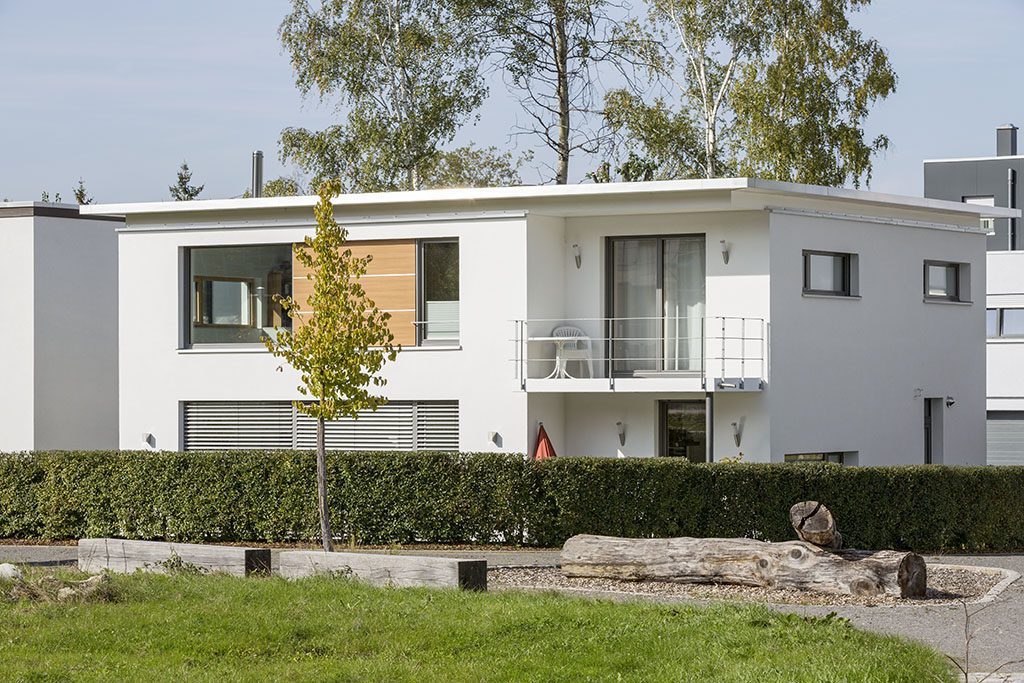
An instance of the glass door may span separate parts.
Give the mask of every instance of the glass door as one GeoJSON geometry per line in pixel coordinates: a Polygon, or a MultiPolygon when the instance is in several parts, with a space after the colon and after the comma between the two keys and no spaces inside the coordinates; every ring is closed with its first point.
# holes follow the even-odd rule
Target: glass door
{"type": "Polygon", "coordinates": [[[664,457],[679,457],[686,458],[692,462],[705,462],[707,458],[706,423],[706,404],[702,399],[693,401],[663,401],[660,405],[660,455],[664,457]]]}
{"type": "Polygon", "coordinates": [[[705,296],[705,242],[703,234],[671,237],[613,238],[610,242],[610,291],[609,316],[613,319],[611,349],[613,374],[625,375],[652,372],[696,372],[701,370],[701,336],[705,296]]]}

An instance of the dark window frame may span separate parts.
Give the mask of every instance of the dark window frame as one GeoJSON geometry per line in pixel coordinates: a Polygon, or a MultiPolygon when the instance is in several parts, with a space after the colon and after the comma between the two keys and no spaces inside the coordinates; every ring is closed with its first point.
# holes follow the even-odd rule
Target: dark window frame
{"type": "Polygon", "coordinates": [[[462,296],[461,260],[462,256],[460,239],[456,236],[449,237],[427,238],[416,239],[416,272],[415,276],[416,284],[416,310],[415,314],[416,342],[416,346],[449,346],[461,344],[462,328],[461,324],[462,314],[461,302],[462,296]],[[424,248],[426,244],[453,243],[457,245],[459,258],[459,275],[458,279],[459,299],[459,339],[428,339],[426,332],[426,305],[424,287],[424,248]]]}
{"type": "Polygon", "coordinates": [[[853,297],[852,286],[852,266],[854,254],[846,252],[838,252],[818,250],[806,250],[802,251],[803,267],[803,294],[844,297],[853,297]],[[842,279],[841,288],[837,290],[821,290],[812,288],[810,282],[810,262],[812,256],[823,256],[842,259],[842,279]]]}
{"type": "Polygon", "coordinates": [[[672,404],[686,403],[695,405],[700,404],[705,412],[705,445],[703,462],[709,462],[711,458],[709,443],[709,435],[707,431],[707,404],[706,399],[667,399],[658,401],[658,457],[674,457],[684,459],[689,459],[685,456],[668,456],[668,413],[672,404]]]}
{"type": "Polygon", "coordinates": [[[925,260],[923,267],[923,295],[926,300],[939,301],[963,302],[961,282],[963,263],[935,260],[925,260]],[[928,276],[930,267],[937,267],[952,268],[954,271],[953,284],[954,282],[954,290],[953,294],[937,295],[930,294],[928,276]]]}

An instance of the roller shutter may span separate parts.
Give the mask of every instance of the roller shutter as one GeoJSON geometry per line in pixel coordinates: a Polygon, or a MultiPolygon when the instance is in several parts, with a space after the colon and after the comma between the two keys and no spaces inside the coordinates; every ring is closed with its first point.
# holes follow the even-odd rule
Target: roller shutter
{"type": "Polygon", "coordinates": [[[989,412],[987,423],[987,463],[991,465],[1024,465],[1024,414],[1017,412],[1002,413],[998,412],[989,412]]]}
{"type": "MultiPolygon", "coordinates": [[[[185,402],[183,412],[184,420],[185,450],[240,449],[311,449],[315,447],[316,420],[298,413],[289,402],[185,402]]],[[[363,411],[358,420],[347,418],[329,421],[325,426],[325,439],[328,450],[457,450],[459,443],[458,418],[458,402],[447,402],[391,402],[374,411],[363,411]]]]}

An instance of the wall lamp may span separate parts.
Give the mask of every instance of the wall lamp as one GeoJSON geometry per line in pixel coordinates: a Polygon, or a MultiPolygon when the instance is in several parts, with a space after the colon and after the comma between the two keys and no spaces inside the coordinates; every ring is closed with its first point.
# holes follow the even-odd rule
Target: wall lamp
{"type": "Polygon", "coordinates": [[[955,399],[951,396],[947,396],[945,400],[945,404],[947,408],[952,408],[955,404],[955,399]]]}
{"type": "Polygon", "coordinates": [[[742,438],[743,428],[742,420],[741,422],[732,422],[731,425],[735,444],[737,448],[740,447],[742,438]]]}
{"type": "Polygon", "coordinates": [[[581,269],[582,259],[580,245],[576,243],[572,245],[572,249],[576,267],[577,269],[581,269]]]}
{"type": "Polygon", "coordinates": [[[616,423],[618,436],[620,445],[624,447],[626,443],[626,425],[620,421],[616,423]]]}
{"type": "Polygon", "coordinates": [[[730,255],[730,245],[724,239],[720,241],[721,251],[724,264],[728,264],[730,255]]]}

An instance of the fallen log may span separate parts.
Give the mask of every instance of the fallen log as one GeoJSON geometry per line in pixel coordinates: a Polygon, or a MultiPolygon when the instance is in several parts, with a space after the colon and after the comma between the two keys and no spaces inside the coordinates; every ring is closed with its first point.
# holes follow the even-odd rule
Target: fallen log
{"type": "Polygon", "coordinates": [[[750,539],[687,538],[635,539],[588,535],[576,535],[565,542],[561,554],[561,569],[565,576],[630,580],[653,580],[688,583],[713,583],[801,590],[856,596],[873,596],[924,597],[926,589],[926,567],[923,559],[915,553],[891,551],[869,553],[861,551],[832,552],[802,541],[771,543],[750,539]]]}
{"type": "Polygon", "coordinates": [[[789,515],[792,525],[800,540],[826,548],[837,549],[842,548],[842,537],[837,528],[833,515],[825,505],[816,501],[804,501],[795,504],[790,508],[789,515]]]}

